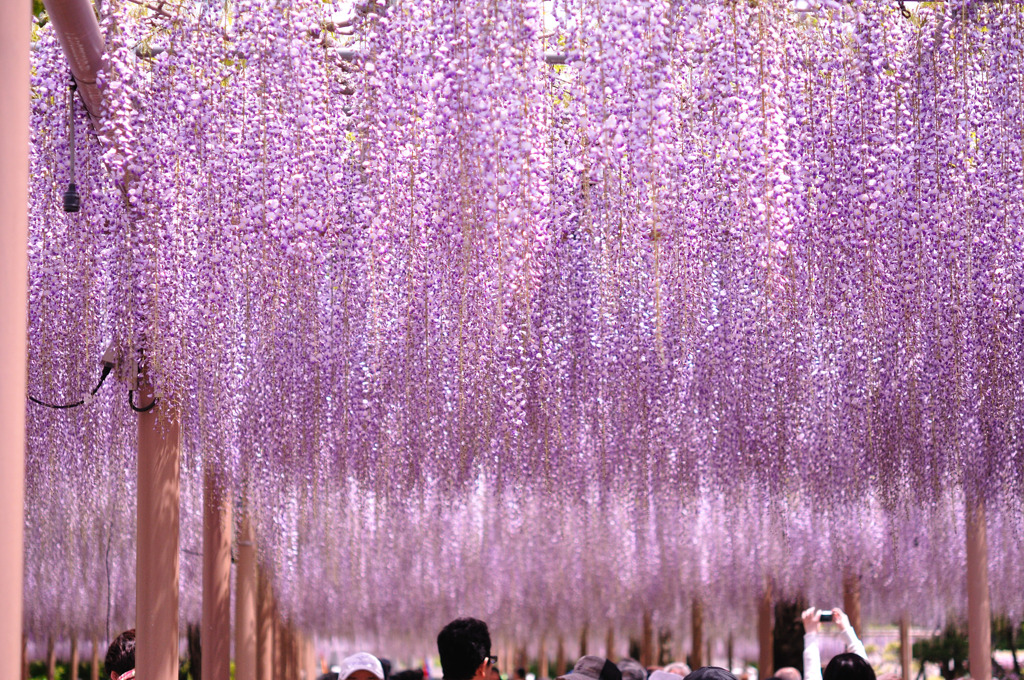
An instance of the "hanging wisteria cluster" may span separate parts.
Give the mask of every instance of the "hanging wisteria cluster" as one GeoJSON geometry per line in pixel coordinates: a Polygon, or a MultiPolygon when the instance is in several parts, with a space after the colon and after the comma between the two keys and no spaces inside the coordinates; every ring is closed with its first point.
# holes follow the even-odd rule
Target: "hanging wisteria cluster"
{"type": "MultiPolygon", "coordinates": [[[[68,174],[66,66],[49,25],[37,29],[33,79],[29,390],[53,403],[92,389],[107,342],[120,353],[117,375],[82,408],[62,413],[29,405],[26,615],[33,635],[107,631],[133,618],[135,423],[122,395],[136,359],[183,431],[183,551],[200,549],[203,470],[214,469],[255,524],[261,554],[286,617],[308,630],[411,646],[457,612],[492,617],[510,637],[544,630],[576,637],[584,624],[637,626],[645,609],[663,626],[680,626],[695,595],[705,601],[711,629],[749,633],[750,611],[767,582],[777,594],[837,602],[844,572],[860,575],[868,620],[891,621],[911,610],[927,626],[963,612],[964,498],[988,500],[993,607],[1019,620],[1024,613],[1024,222],[1022,5],[964,0],[921,6],[910,20],[885,3],[821,1],[799,11],[785,0],[426,0],[357,4],[302,0],[183,2],[152,9],[130,2],[105,2],[107,117],[93,124],[79,108],[75,122],[82,213],[65,215],[59,202],[68,174]]],[[[199,616],[198,558],[183,552],[183,618],[199,616]]]]}

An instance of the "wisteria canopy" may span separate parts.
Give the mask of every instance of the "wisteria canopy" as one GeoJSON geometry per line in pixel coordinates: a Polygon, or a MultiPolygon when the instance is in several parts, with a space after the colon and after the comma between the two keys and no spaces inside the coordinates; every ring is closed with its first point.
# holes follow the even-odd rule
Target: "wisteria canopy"
{"type": "Polygon", "coordinates": [[[76,103],[77,175],[83,210],[66,215],[60,201],[69,177],[67,66],[50,24],[34,28],[30,211],[29,395],[54,403],[76,398],[96,385],[99,355],[113,341],[122,367],[82,408],[57,411],[28,404],[26,624],[32,636],[105,633],[134,619],[135,417],[126,402],[126,365],[138,358],[166,410],[179,413],[182,431],[182,619],[199,619],[203,470],[214,470],[232,493],[236,519],[249,514],[284,617],[310,632],[412,644],[456,613],[491,618],[505,635],[578,634],[584,624],[635,629],[647,609],[658,625],[681,627],[694,595],[704,600],[708,630],[750,636],[753,604],[767,582],[777,594],[836,604],[844,572],[861,578],[865,621],[935,625],[964,613],[964,506],[972,498],[987,503],[993,610],[1019,621],[1024,613],[1024,148],[1024,6],[1013,1],[921,3],[905,18],[894,2],[745,0],[395,0],[358,5],[318,0],[167,1],[155,9],[126,0],[106,0],[102,20],[110,66],[101,79],[108,112],[95,124],[76,103]]]}

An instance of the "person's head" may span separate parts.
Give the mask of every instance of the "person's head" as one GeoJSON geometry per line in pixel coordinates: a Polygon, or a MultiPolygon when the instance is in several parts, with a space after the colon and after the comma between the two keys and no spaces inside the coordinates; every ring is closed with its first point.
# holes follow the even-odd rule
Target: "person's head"
{"type": "Polygon", "coordinates": [[[515,670],[515,677],[519,680],[525,680],[526,676],[526,669],[522,667],[517,667],[515,670]]]}
{"type": "Polygon", "coordinates": [[[778,668],[773,676],[779,680],[802,680],[802,675],[800,671],[794,667],[789,667],[778,668]]]}
{"type": "Polygon", "coordinates": [[[457,619],[446,625],[438,635],[437,642],[444,680],[469,680],[474,677],[483,680],[489,675],[491,641],[486,622],[469,617],[457,619]]]}
{"type": "Polygon", "coordinates": [[[828,664],[823,675],[823,680],[876,680],[875,672],[865,659],[854,653],[844,653],[833,657],[828,664]]]}
{"type": "Polygon", "coordinates": [[[663,671],[684,677],[688,675],[691,671],[690,667],[684,661],[676,661],[669,664],[663,668],[663,671]]]}
{"type": "Polygon", "coordinates": [[[720,667],[710,666],[706,666],[694,670],[685,677],[685,680],[738,680],[730,671],[720,667]]]}
{"type": "Polygon", "coordinates": [[[116,638],[111,643],[106,654],[104,663],[105,671],[112,680],[116,680],[135,668],[135,629],[130,629],[123,632],[116,638]]]}
{"type": "Polygon", "coordinates": [[[495,665],[490,666],[490,673],[489,680],[501,680],[501,674],[499,668],[495,665]]]}
{"type": "Polygon", "coordinates": [[[622,675],[623,680],[647,680],[647,674],[645,668],[636,660],[628,657],[620,660],[617,665],[622,675]]]}
{"type": "Polygon", "coordinates": [[[561,676],[556,680],[623,680],[622,673],[617,665],[604,658],[592,655],[587,655],[580,658],[570,672],[561,676]]]}
{"type": "Polygon", "coordinates": [[[385,676],[380,660],[372,654],[362,652],[350,656],[343,659],[339,667],[338,680],[384,680],[385,676]]]}

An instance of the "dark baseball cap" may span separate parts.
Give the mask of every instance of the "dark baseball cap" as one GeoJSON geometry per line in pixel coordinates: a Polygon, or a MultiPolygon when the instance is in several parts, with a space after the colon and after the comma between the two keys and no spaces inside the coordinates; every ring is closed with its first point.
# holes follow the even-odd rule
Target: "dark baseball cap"
{"type": "Polygon", "coordinates": [[[693,671],[684,678],[684,680],[737,680],[736,676],[724,668],[712,666],[704,666],[693,671]]]}
{"type": "Polygon", "coordinates": [[[604,658],[592,655],[588,655],[580,658],[569,673],[559,677],[557,680],[622,680],[622,673],[615,664],[604,658]]]}

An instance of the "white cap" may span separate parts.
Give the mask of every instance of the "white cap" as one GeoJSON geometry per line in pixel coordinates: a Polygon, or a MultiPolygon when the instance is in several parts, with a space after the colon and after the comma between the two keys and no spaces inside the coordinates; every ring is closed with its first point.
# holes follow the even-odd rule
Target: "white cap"
{"type": "Polygon", "coordinates": [[[360,670],[370,671],[378,680],[384,680],[384,672],[381,662],[374,656],[368,653],[362,652],[348,657],[342,660],[338,674],[338,680],[345,680],[353,673],[360,670]]]}

